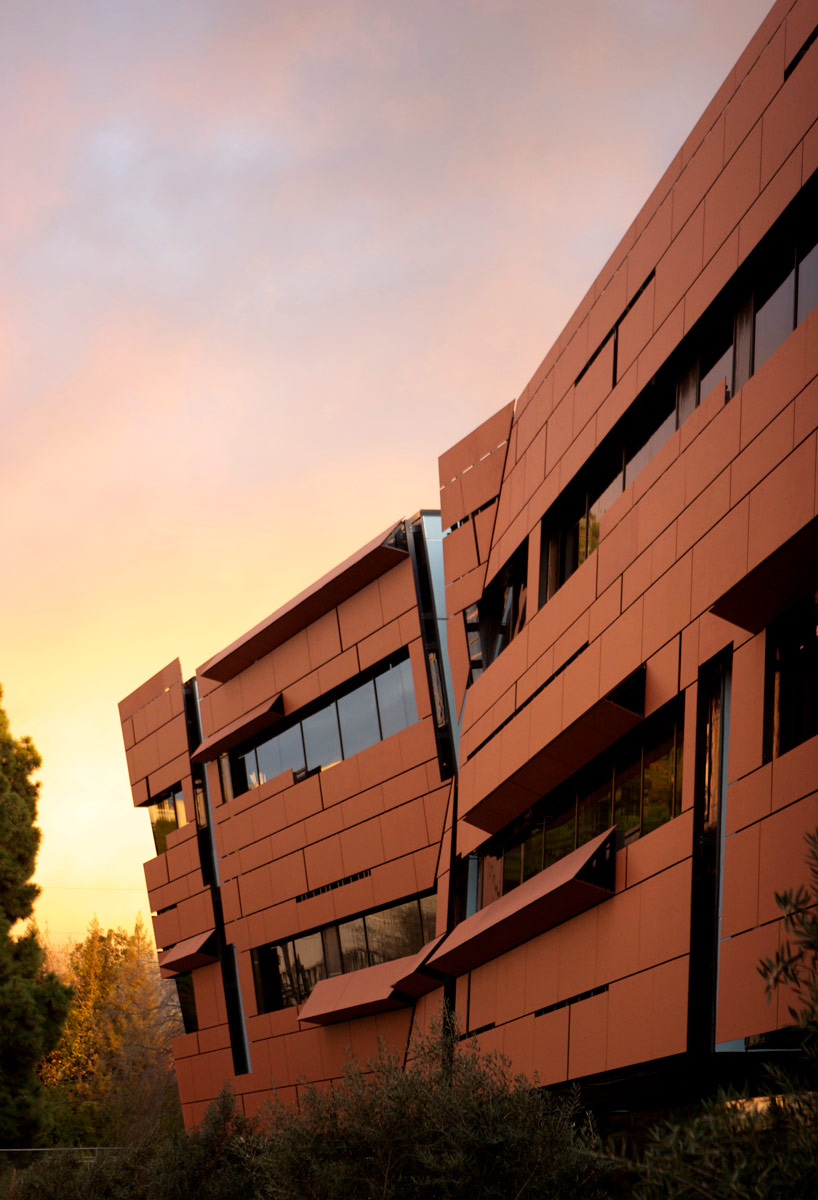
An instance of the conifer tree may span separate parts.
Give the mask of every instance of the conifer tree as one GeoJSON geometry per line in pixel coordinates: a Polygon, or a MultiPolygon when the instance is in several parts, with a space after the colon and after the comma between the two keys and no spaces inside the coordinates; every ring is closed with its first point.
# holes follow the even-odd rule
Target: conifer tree
{"type": "Polygon", "coordinates": [[[36,823],[38,785],[30,777],[42,762],[29,737],[18,740],[12,737],[6,712],[0,706],[0,1147],[28,1147],[38,1140],[44,1113],[42,1089],[37,1074],[38,1065],[57,1043],[69,1003],[70,990],[44,968],[44,953],[33,927],[16,937],[11,934],[16,923],[30,917],[39,889],[31,882],[41,835],[36,823]]]}

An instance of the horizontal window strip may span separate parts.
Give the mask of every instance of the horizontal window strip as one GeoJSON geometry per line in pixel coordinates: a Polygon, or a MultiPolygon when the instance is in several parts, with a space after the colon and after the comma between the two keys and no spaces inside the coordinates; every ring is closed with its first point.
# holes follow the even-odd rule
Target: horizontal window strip
{"type": "Polygon", "coordinates": [[[534,1012],[534,1017],[536,1018],[591,998],[608,992],[609,988],[608,983],[564,999],[541,1008],[534,1012]]]}

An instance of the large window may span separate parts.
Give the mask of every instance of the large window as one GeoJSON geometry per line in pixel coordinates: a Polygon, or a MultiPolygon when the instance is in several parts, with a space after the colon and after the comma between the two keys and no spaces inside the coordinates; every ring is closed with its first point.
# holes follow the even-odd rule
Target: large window
{"type": "Polygon", "coordinates": [[[765,709],[765,759],[775,758],[818,734],[818,592],[788,612],[767,630],[767,661],[765,709]]]}
{"type": "Polygon", "coordinates": [[[615,824],[618,844],[623,845],[659,827],[681,811],[683,717],[681,700],[676,700],[541,801],[520,820],[493,840],[480,855],[481,907],[508,892],[615,824]]]}
{"type": "Polygon", "coordinates": [[[598,546],[600,517],[704,399],[724,379],[727,399],[744,385],[818,303],[818,187],[816,183],[785,213],[742,270],[704,314],[679,347],[656,374],[587,465],[541,521],[539,604],[544,605],[598,546]]]}
{"type": "Polygon", "coordinates": [[[407,956],[416,953],[435,936],[436,895],[418,897],[279,943],[273,943],[255,948],[251,953],[258,1011],[262,1013],[304,1003],[319,980],[407,956]]]}
{"type": "Polygon", "coordinates": [[[154,841],[157,854],[164,853],[167,849],[167,838],[169,833],[187,824],[187,818],[181,783],[154,798],[148,810],[150,817],[154,841]]]}
{"type": "Polygon", "coordinates": [[[243,793],[289,770],[299,778],[353,755],[415,722],[417,714],[410,659],[405,655],[381,664],[364,678],[360,676],[306,711],[304,716],[231,752],[228,759],[230,780],[234,796],[243,793]]]}

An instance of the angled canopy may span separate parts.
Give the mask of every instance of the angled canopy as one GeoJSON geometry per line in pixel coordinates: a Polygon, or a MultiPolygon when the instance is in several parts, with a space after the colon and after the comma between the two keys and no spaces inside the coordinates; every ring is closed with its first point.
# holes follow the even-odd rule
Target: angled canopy
{"type": "Polygon", "coordinates": [[[210,929],[205,932],[179,942],[159,954],[158,961],[163,977],[170,977],[218,961],[213,940],[215,931],[210,929]]]}

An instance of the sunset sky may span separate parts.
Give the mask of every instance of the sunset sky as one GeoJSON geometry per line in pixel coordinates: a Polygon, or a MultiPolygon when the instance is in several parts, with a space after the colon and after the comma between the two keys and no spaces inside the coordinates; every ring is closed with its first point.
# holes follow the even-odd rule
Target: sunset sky
{"type": "Polygon", "coordinates": [[[437,456],[491,413],[518,395],[770,6],[767,0],[437,0],[0,0],[0,492],[3,522],[0,676],[13,731],[31,735],[43,756],[38,920],[54,942],[81,937],[94,912],[104,925],[129,924],[146,905],[141,863],[153,854],[148,816],[132,809],[116,702],[178,654],[187,678],[200,663],[399,517],[437,504],[437,456]]]}

